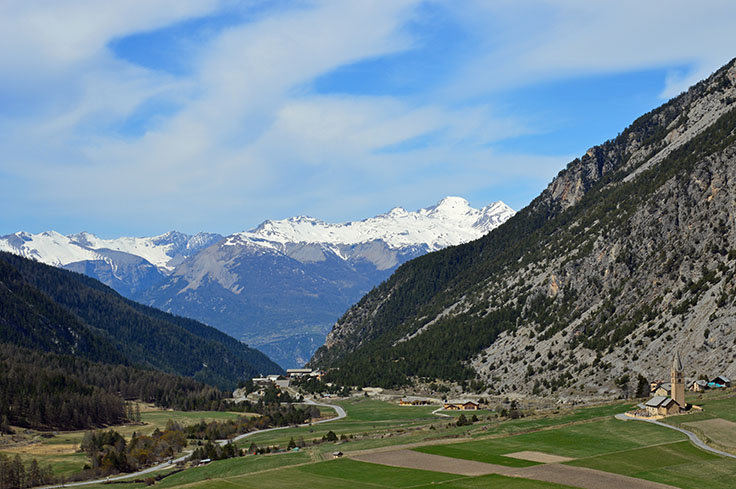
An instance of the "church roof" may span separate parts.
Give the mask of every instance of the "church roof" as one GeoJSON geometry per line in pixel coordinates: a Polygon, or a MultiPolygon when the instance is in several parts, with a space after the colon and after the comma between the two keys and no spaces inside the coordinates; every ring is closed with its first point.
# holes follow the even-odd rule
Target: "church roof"
{"type": "Polygon", "coordinates": [[[644,405],[650,407],[655,407],[666,406],[675,401],[671,398],[666,396],[655,396],[644,405]]]}
{"type": "Polygon", "coordinates": [[[679,351],[676,350],[675,353],[673,361],[673,367],[672,367],[674,371],[681,371],[683,370],[683,366],[680,358],[679,351]]]}

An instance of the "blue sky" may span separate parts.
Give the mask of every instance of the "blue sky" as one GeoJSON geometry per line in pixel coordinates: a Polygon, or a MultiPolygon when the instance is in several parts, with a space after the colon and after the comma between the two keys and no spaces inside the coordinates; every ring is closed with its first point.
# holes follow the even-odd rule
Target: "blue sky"
{"type": "Polygon", "coordinates": [[[67,234],[86,230],[105,237],[159,234],[172,229],[191,233],[203,230],[225,234],[251,228],[264,220],[303,214],[334,222],[366,218],[398,205],[412,209],[431,205],[446,195],[464,196],[477,208],[499,199],[517,209],[527,204],[567,162],[621,131],[626,125],[736,56],[736,10],[730,1],[682,2],[495,0],[246,1],[218,0],[34,1],[10,0],[0,4],[0,234],[51,229],[67,234]]]}

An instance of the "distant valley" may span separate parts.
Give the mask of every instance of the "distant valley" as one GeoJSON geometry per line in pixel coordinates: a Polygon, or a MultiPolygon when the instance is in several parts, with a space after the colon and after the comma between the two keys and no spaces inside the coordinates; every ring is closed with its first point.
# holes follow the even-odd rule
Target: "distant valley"
{"type": "Polygon", "coordinates": [[[96,278],[126,297],[172,313],[200,320],[259,349],[285,368],[303,365],[324,340],[332,325],[357,300],[388,277],[404,262],[432,251],[478,239],[507,220],[515,212],[501,201],[475,210],[461,197],[447,197],[434,206],[411,212],[398,207],[372,218],[343,224],[332,224],[304,216],[275,221],[266,221],[253,230],[226,236],[210,233],[187,234],[171,232],[155,237],[103,239],[87,232],[67,236],[51,231],[35,234],[20,232],[0,237],[0,250],[9,252],[96,278]]]}

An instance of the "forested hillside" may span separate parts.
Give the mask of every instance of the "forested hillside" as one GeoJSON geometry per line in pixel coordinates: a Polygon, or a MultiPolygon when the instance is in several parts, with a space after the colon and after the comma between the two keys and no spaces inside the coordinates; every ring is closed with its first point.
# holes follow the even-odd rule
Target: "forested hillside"
{"type": "Polygon", "coordinates": [[[699,372],[736,374],[733,360],[736,256],[736,69],[733,61],[706,80],[634,122],[616,138],[592,149],[568,165],[531,204],[482,239],[420,257],[400,267],[395,274],[350,309],[338,322],[310,364],[333,367],[332,379],[349,384],[395,386],[418,380],[446,379],[471,383],[478,390],[543,394],[564,392],[572,396],[610,395],[628,391],[639,373],[649,378],[663,377],[674,349],[681,350],[689,377],[699,372]]]}
{"type": "Polygon", "coordinates": [[[156,369],[193,378],[226,389],[232,389],[240,379],[250,377],[262,372],[281,372],[280,368],[261,353],[212,328],[192,320],[181,318],[129,301],[94,279],[82,275],[41,264],[8,253],[0,253],[0,342],[61,354],[69,354],[95,361],[156,369]]]}
{"type": "Polygon", "coordinates": [[[69,355],[63,355],[38,351],[7,344],[0,344],[0,430],[7,430],[9,425],[45,429],[79,429],[117,424],[131,418],[131,411],[125,400],[140,400],[153,403],[162,407],[184,410],[207,409],[218,410],[223,399],[230,395],[214,387],[203,384],[192,379],[151,370],[142,370],[127,366],[92,361],[69,355]]]}

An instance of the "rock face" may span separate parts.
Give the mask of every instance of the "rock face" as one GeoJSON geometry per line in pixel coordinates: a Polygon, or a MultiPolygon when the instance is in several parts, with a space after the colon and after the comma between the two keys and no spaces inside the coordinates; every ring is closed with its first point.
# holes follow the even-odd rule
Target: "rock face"
{"type": "Polygon", "coordinates": [[[581,397],[609,396],[632,392],[640,374],[650,379],[666,378],[673,353],[679,350],[688,379],[697,375],[736,375],[734,359],[736,294],[736,70],[733,61],[712,76],[661,107],[639,118],[617,138],[592,149],[569,164],[529,206],[479,241],[434,253],[405,264],[384,284],[365,297],[337,322],[310,364],[341,367],[334,375],[345,383],[395,385],[413,378],[441,378],[459,381],[475,380],[475,387],[495,392],[581,397]]]}

